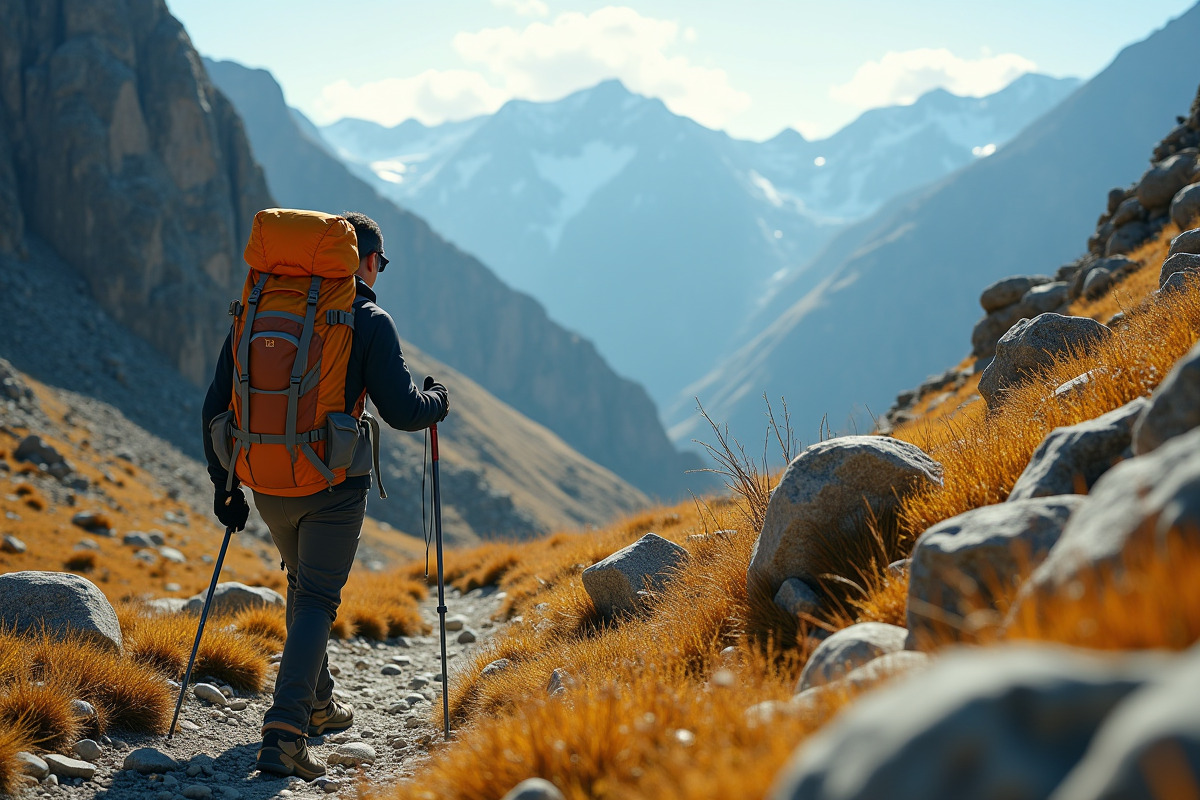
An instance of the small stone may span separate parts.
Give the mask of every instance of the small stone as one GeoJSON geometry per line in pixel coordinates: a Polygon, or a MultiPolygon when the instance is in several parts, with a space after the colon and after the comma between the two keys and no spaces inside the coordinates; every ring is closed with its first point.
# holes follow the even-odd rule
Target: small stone
{"type": "Polygon", "coordinates": [[[179,592],[182,588],[180,584],[174,582],[170,582],[164,585],[164,590],[168,592],[179,592]]]}
{"type": "Polygon", "coordinates": [[[200,730],[200,726],[188,720],[183,720],[179,722],[179,726],[185,730],[192,731],[196,731],[200,730]]]}
{"type": "Polygon", "coordinates": [[[154,795],[155,800],[176,800],[176,795],[172,791],[162,790],[154,795]]]}
{"type": "Polygon", "coordinates": [[[48,764],[41,758],[31,753],[22,751],[17,753],[17,761],[22,772],[39,780],[46,778],[50,773],[48,764]]]}
{"type": "Polygon", "coordinates": [[[0,543],[0,551],[16,554],[20,554],[26,552],[27,548],[24,542],[12,535],[5,535],[0,543]]]}
{"type": "Polygon", "coordinates": [[[429,685],[430,681],[426,678],[422,676],[415,676],[409,681],[408,688],[415,690],[419,690],[429,685]]]}
{"type": "Polygon", "coordinates": [[[485,677],[497,674],[507,669],[511,666],[511,661],[506,658],[501,658],[490,663],[484,667],[480,674],[480,677],[485,677]]]}
{"type": "Polygon", "coordinates": [[[248,706],[248,701],[243,699],[238,699],[230,702],[229,707],[232,711],[240,711],[245,710],[248,706]]]}
{"type": "Polygon", "coordinates": [[[97,717],[97,713],[95,707],[89,702],[79,699],[72,699],[71,704],[73,713],[76,718],[82,720],[91,720],[97,717]]]}
{"type": "Polygon", "coordinates": [[[470,628],[464,628],[456,639],[459,644],[467,644],[475,642],[477,640],[477,636],[470,628]]]}
{"type": "Polygon", "coordinates": [[[381,673],[386,676],[397,676],[402,674],[402,670],[396,665],[392,664],[388,664],[382,668],[381,673]]]}
{"type": "Polygon", "coordinates": [[[548,682],[546,692],[551,696],[559,696],[567,693],[569,687],[574,686],[574,681],[571,675],[563,668],[556,668],[552,672],[548,682]]]}
{"type": "Polygon", "coordinates": [[[326,777],[321,777],[316,779],[315,784],[317,787],[330,794],[335,793],[340,790],[342,784],[340,780],[326,777]]]}
{"type": "Polygon", "coordinates": [[[418,717],[414,716],[409,718],[405,723],[405,729],[413,729],[417,728],[421,726],[421,721],[418,717]]]}
{"type": "Polygon", "coordinates": [[[386,713],[391,714],[395,714],[402,713],[408,710],[409,707],[407,703],[402,702],[399,702],[388,705],[386,709],[386,713]]]}
{"type": "Polygon", "coordinates": [[[353,742],[341,745],[329,757],[327,761],[329,765],[340,765],[352,767],[373,764],[376,758],[375,750],[369,745],[362,742],[353,742]]]}
{"type": "Polygon", "coordinates": [[[164,773],[178,768],[179,764],[171,757],[154,748],[140,748],[132,751],[124,758],[123,769],[135,771],[142,774],[164,773]]]}
{"type": "Polygon", "coordinates": [[[360,659],[356,661],[354,665],[356,669],[363,670],[368,669],[370,665],[366,660],[360,659]]]}
{"type": "Polygon", "coordinates": [[[460,615],[451,616],[446,618],[446,630],[451,632],[462,630],[467,622],[466,618],[460,615]]]}
{"type": "Polygon", "coordinates": [[[186,773],[189,777],[195,777],[201,774],[203,770],[200,764],[194,763],[188,766],[186,773]]]}
{"type": "Polygon", "coordinates": [[[530,778],[518,784],[505,795],[501,800],[564,800],[564,795],[555,785],[541,778],[530,778]]]}
{"type": "Polygon", "coordinates": [[[159,555],[164,559],[172,563],[182,564],[187,562],[186,556],[179,550],[175,548],[163,546],[158,548],[159,555]]]}
{"type": "Polygon", "coordinates": [[[96,766],[91,763],[56,754],[47,754],[43,759],[48,766],[52,776],[60,778],[82,778],[86,780],[91,779],[95,774],[96,766]]]}
{"type": "Polygon", "coordinates": [[[95,741],[91,739],[83,739],[76,743],[73,749],[76,754],[85,761],[94,762],[98,760],[102,754],[101,746],[95,741]]]}
{"type": "Polygon", "coordinates": [[[394,664],[401,666],[412,666],[412,661],[411,657],[404,655],[400,655],[398,656],[393,656],[391,660],[394,664]]]}
{"type": "Polygon", "coordinates": [[[416,693],[409,693],[404,699],[409,705],[411,707],[428,701],[424,695],[416,693]]]}
{"type": "Polygon", "coordinates": [[[197,683],[193,690],[195,696],[200,699],[221,707],[224,707],[229,703],[221,690],[211,684],[203,683],[197,683]]]}
{"type": "Polygon", "coordinates": [[[52,786],[58,786],[60,782],[58,776],[54,774],[50,774],[44,781],[45,785],[52,786]]]}
{"type": "Polygon", "coordinates": [[[183,796],[189,800],[208,800],[212,795],[212,790],[207,786],[200,784],[192,784],[185,787],[182,792],[183,796]]]}

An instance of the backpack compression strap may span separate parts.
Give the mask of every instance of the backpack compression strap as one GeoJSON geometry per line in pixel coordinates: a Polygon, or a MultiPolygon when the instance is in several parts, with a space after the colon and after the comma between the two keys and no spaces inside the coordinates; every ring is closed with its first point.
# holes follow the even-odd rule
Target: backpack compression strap
{"type": "MultiPolygon", "coordinates": [[[[249,345],[258,303],[269,274],[264,272],[249,295],[245,312],[247,316],[242,329],[242,334],[238,344],[237,362],[239,366],[234,375],[236,386],[239,393],[244,425],[248,428],[250,401],[249,358],[249,345]]],[[[243,439],[236,437],[237,433],[250,433],[239,428],[235,428],[235,440],[233,445],[225,491],[232,491],[238,456],[243,446],[243,439]]]]}

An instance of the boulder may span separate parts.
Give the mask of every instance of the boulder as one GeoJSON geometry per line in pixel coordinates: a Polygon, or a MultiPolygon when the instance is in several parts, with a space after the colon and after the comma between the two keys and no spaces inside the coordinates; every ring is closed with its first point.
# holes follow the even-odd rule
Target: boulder
{"type": "Polygon", "coordinates": [[[1169,440],[1194,429],[1200,425],[1200,343],[1197,343],[1184,357],[1179,360],[1154,392],[1132,430],[1132,452],[1141,455],[1152,452],[1169,440]]]}
{"type": "Polygon", "coordinates": [[[1168,253],[1168,257],[1181,253],[1200,254],[1200,228],[1196,228],[1189,230],[1185,230],[1179,234],[1172,240],[1168,253]]]}
{"type": "Polygon", "coordinates": [[[901,650],[884,654],[849,672],[842,678],[821,688],[841,685],[859,689],[866,689],[898,676],[927,668],[933,661],[927,653],[910,650],[901,650]]]}
{"type": "Polygon", "coordinates": [[[1003,391],[1019,384],[1037,372],[1051,365],[1055,360],[1072,354],[1088,352],[1111,334],[1110,330],[1099,322],[1085,317],[1064,316],[1054,313],[1045,313],[1031,320],[1021,320],[997,342],[995,358],[984,371],[979,383],[979,392],[990,409],[994,409],[1001,400],[1003,391]]]}
{"type": "Polygon", "coordinates": [[[1200,292],[1200,271],[1190,271],[1177,272],[1169,276],[1161,288],[1155,291],[1152,296],[1156,300],[1164,299],[1176,293],[1187,292],[1195,293],[1200,292]]]}
{"type": "Polygon", "coordinates": [[[1192,183],[1176,193],[1170,205],[1170,215],[1172,220],[1181,230],[1185,230],[1194,224],[1198,215],[1200,215],[1200,183],[1192,183]]]}
{"type": "Polygon", "coordinates": [[[976,633],[983,624],[1000,624],[1000,617],[978,613],[989,610],[999,594],[1013,588],[1044,559],[1061,534],[1068,519],[1087,499],[1077,494],[1054,497],[1027,499],[976,508],[937,524],[921,534],[913,551],[910,569],[906,623],[908,630],[907,649],[920,649],[941,639],[976,633]]]}
{"type": "Polygon", "coordinates": [[[1151,402],[1145,398],[1137,398],[1131,402],[1097,418],[1071,426],[1056,428],[1040,443],[1027,466],[1018,479],[1009,496],[1010,501],[1075,493],[1086,493],[1114,463],[1133,454],[1130,448],[1135,423],[1151,402]]]}
{"type": "Polygon", "coordinates": [[[1178,253],[1169,257],[1164,261],[1160,271],[1159,284],[1160,288],[1165,285],[1170,276],[1182,272],[1200,273],[1200,255],[1188,253],[1178,253]]]}
{"type": "Polygon", "coordinates": [[[518,784],[505,795],[501,800],[564,800],[564,795],[555,785],[541,778],[529,778],[518,784]]]}
{"type": "Polygon", "coordinates": [[[788,465],[768,504],[763,528],[753,548],[746,581],[752,595],[757,592],[772,598],[786,579],[793,576],[812,584],[819,584],[821,576],[829,572],[830,554],[853,551],[855,545],[871,536],[865,524],[869,513],[884,523],[902,498],[913,491],[942,485],[942,466],[913,444],[878,436],[844,436],[809,446],[788,465]]]}
{"type": "Polygon", "coordinates": [[[1106,214],[1110,215],[1114,214],[1121,204],[1127,197],[1127,190],[1122,188],[1114,188],[1109,191],[1106,208],[1106,214]]]}
{"type": "MultiPolygon", "coordinates": [[[[1143,798],[1172,796],[1168,786],[1179,779],[1181,768],[1190,770],[1191,788],[1197,788],[1196,765],[1200,764],[1200,647],[1194,646],[1160,677],[1134,692],[1107,717],[1091,742],[1085,754],[1051,796],[1049,800],[1093,800],[1097,798],[1143,798]]],[[[1176,789],[1185,784],[1175,783],[1176,789]]]]}
{"type": "Polygon", "coordinates": [[[1185,538],[1200,544],[1200,435],[1200,430],[1194,430],[1169,441],[1151,453],[1119,463],[1097,481],[1083,507],[1071,517],[1056,545],[1022,588],[1012,612],[1015,616],[1031,608],[1035,610],[1052,597],[1062,594],[1076,597],[1083,581],[1101,572],[1119,570],[1128,555],[1152,552],[1171,538],[1185,538]]]}
{"type": "Polygon", "coordinates": [[[39,435],[28,435],[21,440],[12,455],[18,460],[43,465],[48,467],[65,463],[65,459],[53,446],[46,442],[39,435]]]}
{"type": "Polygon", "coordinates": [[[122,635],[115,610],[101,591],[87,579],[71,573],[31,571],[23,571],[0,575],[0,623],[20,633],[38,634],[43,628],[57,638],[79,635],[105,649],[119,652],[122,646],[122,635]]]}
{"type": "Polygon", "coordinates": [[[1014,276],[1002,279],[986,287],[980,297],[980,303],[986,313],[993,312],[1013,304],[1020,300],[1032,287],[1051,282],[1050,276],[1014,276]]]}
{"type": "MultiPolygon", "coordinates": [[[[234,614],[244,609],[271,606],[286,607],[286,602],[283,596],[270,588],[258,586],[251,587],[236,581],[218,583],[215,590],[210,614],[234,614]]],[[[206,591],[189,598],[187,608],[190,613],[201,614],[205,600],[206,591]]]]}
{"type": "Polygon", "coordinates": [[[791,617],[798,618],[800,614],[813,615],[818,613],[822,605],[821,599],[811,587],[798,578],[787,578],[781,585],[774,597],[774,604],[791,617]]]}
{"type": "Polygon", "coordinates": [[[46,778],[50,773],[48,764],[41,758],[29,752],[21,751],[16,754],[16,763],[22,774],[29,775],[39,780],[46,778]]]}
{"type": "Polygon", "coordinates": [[[1189,154],[1179,154],[1168,158],[1150,168],[1143,176],[1136,189],[1136,197],[1144,208],[1150,211],[1168,208],[1177,193],[1191,182],[1192,174],[1196,156],[1189,154]]]}
{"type": "Polygon", "coordinates": [[[1104,252],[1104,256],[1113,256],[1125,254],[1134,250],[1151,235],[1152,229],[1146,223],[1138,222],[1132,222],[1114,230],[1106,240],[1104,252]]]}
{"type": "Polygon", "coordinates": [[[972,352],[979,360],[988,359],[995,354],[996,342],[1015,324],[1025,316],[1020,306],[1015,304],[987,315],[975,324],[971,334],[972,352]]]}
{"type": "MultiPolygon", "coordinates": [[[[1099,291],[1095,288],[1101,280],[1110,281],[1122,278],[1128,273],[1136,269],[1140,264],[1124,255],[1114,255],[1096,260],[1082,267],[1076,272],[1071,281],[1068,294],[1069,299],[1074,299],[1084,294],[1088,286],[1088,279],[1092,280],[1091,291],[1099,291]],[[1092,277],[1094,272],[1096,277],[1092,277]]],[[[1036,314],[1025,314],[1030,318],[1036,314]]]]}
{"type": "Polygon", "coordinates": [[[907,631],[899,626],[875,622],[853,624],[836,632],[823,641],[810,656],[802,672],[796,691],[800,692],[827,684],[837,680],[881,656],[903,650],[907,631]]]}
{"type": "Polygon", "coordinates": [[[1113,213],[1110,220],[1115,229],[1129,222],[1136,221],[1143,221],[1146,216],[1146,211],[1136,197],[1132,197],[1123,201],[1113,213]]]}
{"type": "Polygon", "coordinates": [[[772,800],[962,800],[966,798],[1033,800],[1047,797],[1084,753],[1097,726],[1117,704],[1155,675],[1168,660],[1159,656],[1099,657],[1056,646],[1006,646],[944,652],[930,667],[863,696],[801,744],[766,795],[772,800]]]}
{"type": "Polygon", "coordinates": [[[1055,281],[1032,287],[1017,303],[1023,317],[1031,317],[1057,309],[1068,301],[1069,285],[1066,281],[1055,281]]]}
{"type": "Polygon", "coordinates": [[[66,778],[80,778],[84,780],[90,780],[94,775],[97,769],[94,764],[84,761],[57,754],[47,754],[42,757],[48,767],[51,774],[61,779],[66,778]]]}
{"type": "Polygon", "coordinates": [[[653,533],[647,533],[637,541],[584,570],[582,576],[583,584],[598,612],[607,617],[620,613],[633,613],[643,606],[639,599],[639,591],[660,592],[670,580],[675,570],[687,561],[688,555],[685,549],[653,533]]]}

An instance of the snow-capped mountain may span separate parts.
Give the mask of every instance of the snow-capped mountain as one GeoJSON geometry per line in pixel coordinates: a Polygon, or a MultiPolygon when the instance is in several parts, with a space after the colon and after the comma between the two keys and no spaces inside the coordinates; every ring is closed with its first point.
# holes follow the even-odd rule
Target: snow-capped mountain
{"type": "Polygon", "coordinates": [[[930,93],[911,106],[871,111],[828,140],[810,143],[791,130],[765,143],[738,141],[670,112],[660,101],[634,94],[614,80],[550,103],[510,102],[493,115],[428,128],[413,120],[390,129],[360,120],[344,120],[321,130],[337,153],[381,192],[427,219],[444,236],[488,263],[504,280],[544,302],[551,316],[593,340],[618,371],[643,383],[662,407],[753,332],[747,322],[780,282],[796,274],[834,235],[902,193],[935,180],[991,152],[1072,90],[1077,82],[1030,75],[990,98],[960,98],[944,92],[930,93]]]}

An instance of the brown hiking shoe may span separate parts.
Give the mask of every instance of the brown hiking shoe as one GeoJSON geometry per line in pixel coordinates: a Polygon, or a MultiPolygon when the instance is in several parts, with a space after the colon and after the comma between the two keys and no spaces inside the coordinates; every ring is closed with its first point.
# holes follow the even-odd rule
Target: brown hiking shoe
{"type": "Polygon", "coordinates": [[[305,737],[277,729],[271,729],[263,733],[263,740],[257,758],[257,770],[283,776],[295,775],[307,781],[312,781],[326,774],[326,766],[309,751],[305,737]]]}
{"type": "Polygon", "coordinates": [[[353,725],[353,711],[348,705],[339,704],[336,700],[331,699],[327,705],[323,708],[312,710],[308,730],[308,736],[318,736],[330,731],[339,731],[347,729],[353,725]]]}

